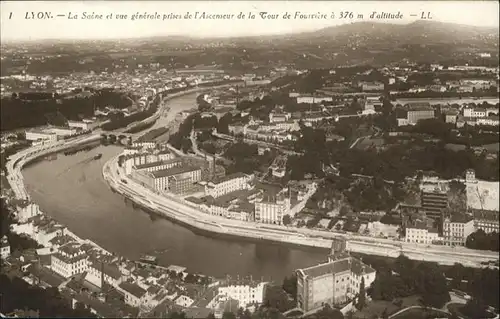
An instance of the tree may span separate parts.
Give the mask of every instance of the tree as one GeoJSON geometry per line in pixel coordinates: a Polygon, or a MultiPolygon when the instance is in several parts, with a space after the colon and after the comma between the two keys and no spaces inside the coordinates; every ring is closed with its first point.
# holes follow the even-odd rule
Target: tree
{"type": "Polygon", "coordinates": [[[268,308],[274,308],[280,311],[280,312],[284,312],[292,308],[295,304],[289,300],[287,293],[279,286],[267,286],[266,288],[264,300],[264,306],[268,308]]]}
{"type": "Polygon", "coordinates": [[[356,307],[357,308],[360,310],[361,310],[365,307],[366,303],[366,299],[365,284],[364,277],[361,278],[361,279],[359,295],[358,300],[356,307]]]}
{"type": "Polygon", "coordinates": [[[223,313],[222,319],[236,319],[236,315],[232,312],[227,312],[227,311],[223,313]]]}
{"type": "Polygon", "coordinates": [[[466,303],[466,305],[461,308],[461,312],[469,317],[474,318],[487,318],[488,316],[486,309],[487,311],[487,306],[481,298],[473,298],[466,303]]]}
{"type": "Polygon", "coordinates": [[[186,314],[184,312],[180,312],[180,313],[176,311],[175,311],[169,315],[169,318],[174,319],[186,319],[186,314]]]}
{"type": "Polygon", "coordinates": [[[287,225],[291,224],[291,219],[290,215],[287,214],[283,216],[283,225],[287,226],[287,225]]]}
{"type": "Polygon", "coordinates": [[[239,319],[251,319],[252,316],[250,311],[247,309],[246,308],[241,318],[239,319]]]}
{"type": "Polygon", "coordinates": [[[344,319],[344,316],[340,310],[336,309],[332,309],[330,305],[329,304],[325,304],[323,308],[315,314],[318,319],[344,319]]]}
{"type": "Polygon", "coordinates": [[[243,308],[241,306],[239,309],[238,307],[237,316],[239,318],[241,318],[243,316],[244,312],[243,308]]]}
{"type": "Polygon", "coordinates": [[[296,274],[294,274],[289,277],[286,277],[284,278],[282,287],[284,291],[294,298],[294,300],[296,300],[297,294],[297,278],[296,274]]]}
{"type": "Polygon", "coordinates": [[[384,319],[388,319],[389,317],[387,312],[387,308],[385,308],[381,315],[381,318],[384,319]]]}

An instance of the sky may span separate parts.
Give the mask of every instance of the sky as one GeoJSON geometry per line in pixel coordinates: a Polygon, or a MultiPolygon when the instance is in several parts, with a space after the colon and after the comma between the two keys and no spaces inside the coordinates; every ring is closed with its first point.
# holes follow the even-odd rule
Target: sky
{"type": "Polygon", "coordinates": [[[54,39],[113,39],[173,35],[204,37],[248,36],[291,33],[314,30],[345,23],[360,21],[402,23],[413,22],[429,12],[433,20],[438,21],[499,28],[499,1],[330,1],[102,1],[0,1],[0,33],[2,41],[54,39]],[[235,15],[230,19],[223,20],[184,18],[188,11],[191,15],[203,13],[235,15]],[[395,20],[373,20],[368,17],[373,12],[402,13],[403,18],[395,20]],[[293,19],[297,11],[306,14],[324,14],[328,18],[304,19],[293,19]],[[132,14],[143,14],[158,15],[159,19],[131,20],[132,14]],[[35,17],[38,12],[50,12],[52,19],[25,19],[35,17]],[[83,19],[83,14],[102,14],[102,20],[83,19]],[[354,13],[354,19],[339,19],[340,12],[354,13]],[[258,12],[266,12],[271,15],[277,15],[276,19],[263,19],[258,12]],[[181,19],[162,18],[169,14],[179,15],[181,19]],[[117,19],[116,14],[127,15],[125,20],[117,19]],[[284,19],[283,15],[288,12],[292,15],[291,19],[284,19]],[[243,19],[237,19],[240,12],[246,15],[243,19]],[[255,19],[248,18],[249,12],[255,14],[255,19]],[[331,18],[331,13],[335,13],[335,19],[331,18]],[[113,15],[111,19],[106,19],[109,14],[113,15]],[[65,15],[57,18],[57,14],[65,15]],[[412,18],[411,13],[418,16],[412,18]],[[357,17],[363,14],[363,19],[357,17]]]}

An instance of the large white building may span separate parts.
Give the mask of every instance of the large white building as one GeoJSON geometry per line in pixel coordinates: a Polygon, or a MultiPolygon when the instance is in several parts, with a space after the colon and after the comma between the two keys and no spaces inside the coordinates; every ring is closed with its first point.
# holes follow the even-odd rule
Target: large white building
{"type": "Polygon", "coordinates": [[[491,233],[493,232],[500,233],[499,216],[499,211],[495,211],[483,210],[473,209],[474,223],[476,230],[482,229],[485,233],[491,233]]]}
{"type": "Polygon", "coordinates": [[[297,305],[304,313],[321,309],[326,304],[332,306],[344,303],[355,298],[360,292],[361,282],[364,281],[365,291],[374,282],[376,275],[376,271],[356,258],[350,256],[347,250],[345,239],[335,239],[332,245],[332,250],[327,262],[314,266],[297,270],[297,305]]]}
{"type": "Polygon", "coordinates": [[[3,236],[0,241],[0,253],[1,259],[4,259],[10,256],[10,246],[7,240],[7,236],[3,236]]]}
{"type": "Polygon", "coordinates": [[[263,303],[266,284],[265,282],[243,282],[231,281],[233,282],[228,282],[218,287],[218,295],[233,299],[238,301],[240,306],[244,308],[244,309],[251,305],[259,305],[263,303]]]}
{"type": "Polygon", "coordinates": [[[56,142],[58,138],[56,133],[48,132],[42,130],[38,130],[34,129],[35,130],[30,130],[25,132],[26,138],[26,140],[33,141],[37,141],[42,140],[50,142],[56,142]]]}
{"type": "Polygon", "coordinates": [[[68,121],[68,126],[71,128],[78,128],[86,131],[94,129],[97,125],[94,121],[85,119],[80,122],[81,121],[68,121]]]}
{"type": "Polygon", "coordinates": [[[487,116],[487,112],[486,109],[482,108],[465,108],[464,107],[463,112],[464,117],[475,118],[482,118],[487,116]]]}
{"type": "Polygon", "coordinates": [[[59,137],[61,137],[73,135],[77,133],[77,131],[75,128],[67,127],[60,127],[52,126],[48,128],[47,127],[46,131],[54,133],[59,137]]]}
{"type": "Polygon", "coordinates": [[[451,217],[446,217],[443,221],[443,240],[445,245],[452,246],[464,246],[466,241],[467,237],[475,231],[475,227],[473,219],[466,216],[453,216],[451,217]]]}
{"type": "Polygon", "coordinates": [[[181,166],[176,166],[166,169],[149,172],[144,170],[140,171],[133,171],[132,176],[136,181],[157,191],[162,192],[168,191],[177,194],[185,194],[194,188],[196,183],[198,183],[201,179],[201,168],[195,167],[188,165],[179,165],[181,166]]]}
{"type": "Polygon", "coordinates": [[[82,248],[81,250],[80,244],[70,243],[66,245],[59,248],[58,252],[54,253],[51,257],[51,268],[53,271],[66,278],[82,273],[87,270],[88,266],[87,261],[87,254],[82,248]]]}
{"type": "Polygon", "coordinates": [[[168,161],[174,159],[174,155],[168,151],[161,151],[157,153],[151,153],[147,152],[143,153],[137,153],[129,155],[125,155],[124,168],[125,166],[125,174],[130,175],[135,166],[145,165],[146,164],[164,161],[168,161]]]}
{"type": "Polygon", "coordinates": [[[253,175],[249,175],[242,173],[235,173],[207,182],[201,182],[205,187],[205,196],[211,196],[216,198],[237,190],[249,189],[250,187],[249,183],[254,177],[253,175]]]}
{"type": "Polygon", "coordinates": [[[438,229],[430,227],[425,221],[416,220],[412,225],[407,225],[405,231],[406,231],[405,240],[407,242],[413,243],[432,244],[438,241],[442,241],[442,239],[439,235],[438,229]]]}
{"type": "Polygon", "coordinates": [[[145,149],[152,149],[156,148],[157,145],[156,142],[152,141],[143,141],[141,142],[135,142],[131,145],[134,147],[139,147],[145,149]]]}
{"type": "Polygon", "coordinates": [[[255,221],[263,223],[274,224],[281,225],[283,221],[284,216],[289,213],[291,206],[289,193],[288,189],[285,189],[279,193],[275,195],[264,194],[261,200],[255,203],[255,221]]]}
{"type": "Polygon", "coordinates": [[[497,115],[491,115],[491,116],[480,118],[477,119],[476,124],[479,125],[495,126],[499,126],[500,124],[499,116],[497,115]]]}
{"type": "Polygon", "coordinates": [[[325,97],[305,96],[299,96],[296,98],[297,104],[305,103],[303,104],[319,104],[325,102],[332,102],[334,98],[330,97],[325,97]]]}

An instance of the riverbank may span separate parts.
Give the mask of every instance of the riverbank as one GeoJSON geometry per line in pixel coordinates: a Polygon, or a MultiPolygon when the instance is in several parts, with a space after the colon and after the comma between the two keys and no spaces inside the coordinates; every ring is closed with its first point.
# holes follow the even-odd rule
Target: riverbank
{"type": "Polygon", "coordinates": [[[122,130],[127,131],[136,127],[137,126],[149,124],[152,122],[155,122],[152,127],[148,128],[148,131],[156,128],[162,125],[157,125],[157,122],[165,113],[168,121],[168,114],[169,110],[168,106],[168,102],[174,99],[182,96],[191,94],[196,93],[200,93],[208,91],[215,89],[219,89],[233,86],[242,84],[245,82],[234,82],[215,86],[211,87],[198,87],[187,90],[169,94],[163,98],[155,113],[151,116],[141,121],[132,123],[121,129],[122,130]]]}
{"type": "Polygon", "coordinates": [[[351,251],[363,254],[396,258],[401,252],[412,259],[436,262],[446,265],[451,265],[457,262],[472,267],[484,267],[481,262],[493,260],[498,260],[498,255],[492,252],[480,252],[468,250],[455,249],[450,247],[426,247],[414,246],[404,243],[395,241],[329,232],[311,230],[303,228],[293,229],[285,226],[267,225],[233,220],[207,214],[190,205],[186,202],[174,196],[162,195],[145,188],[126,176],[124,172],[120,173],[116,157],[106,163],[103,168],[103,177],[114,191],[121,194],[147,210],[191,228],[195,228],[202,232],[213,233],[217,236],[244,238],[253,241],[264,241],[301,246],[321,248],[329,248],[333,237],[341,236],[349,239],[349,247],[351,251]]]}

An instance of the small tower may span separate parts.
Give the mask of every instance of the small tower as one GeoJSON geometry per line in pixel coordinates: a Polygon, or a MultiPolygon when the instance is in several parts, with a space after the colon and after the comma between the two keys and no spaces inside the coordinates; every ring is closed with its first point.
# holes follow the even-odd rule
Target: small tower
{"type": "Polygon", "coordinates": [[[465,173],[465,174],[466,183],[476,183],[477,181],[475,175],[475,170],[473,169],[467,169],[465,173]]]}
{"type": "Polygon", "coordinates": [[[328,257],[329,262],[336,260],[342,259],[346,258],[350,256],[347,247],[347,240],[341,237],[337,237],[333,239],[331,248],[331,252],[329,256],[328,257]]]}

